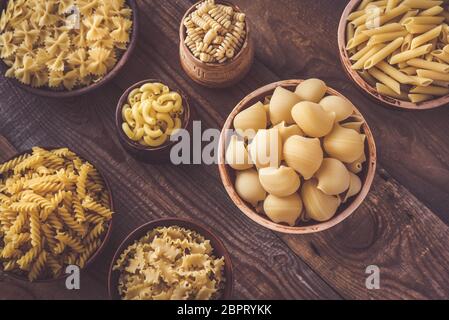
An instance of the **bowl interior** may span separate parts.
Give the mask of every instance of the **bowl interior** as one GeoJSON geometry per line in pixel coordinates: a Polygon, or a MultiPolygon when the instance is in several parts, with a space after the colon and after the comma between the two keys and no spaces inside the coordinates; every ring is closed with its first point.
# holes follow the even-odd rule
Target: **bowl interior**
{"type": "MultiPolygon", "coordinates": [[[[114,207],[113,194],[109,182],[98,167],[95,162],[90,161],[87,157],[70,148],[70,150],[74,152],[82,159],[92,164],[96,169],[100,175],[104,182],[107,191],[110,197],[109,204],[111,209],[115,216],[114,207]]],[[[112,229],[113,219],[109,223],[108,228],[106,232],[103,236],[102,242],[100,246],[97,250],[89,259],[83,269],[85,269],[91,265],[98,257],[103,251],[106,246],[109,239],[112,233],[112,229]]],[[[69,275],[62,275],[53,279],[49,279],[35,280],[34,283],[45,283],[58,281],[67,277],[69,275]]],[[[21,276],[11,272],[1,271],[12,278],[22,281],[29,282],[28,278],[21,276]]],[[[19,156],[26,154],[29,154],[33,151],[30,149],[18,153],[4,162],[7,162],[19,156]]],[[[45,146],[41,147],[47,150],[59,149],[64,147],[45,146]]],[[[0,177],[2,176],[0,173],[0,177]]]]}
{"type": "Polygon", "coordinates": [[[147,83],[157,82],[165,84],[169,86],[172,91],[176,91],[182,96],[183,100],[183,105],[184,111],[182,115],[183,116],[182,123],[182,129],[187,130],[190,124],[191,112],[190,105],[187,96],[180,90],[174,86],[169,83],[162,81],[158,79],[148,79],[139,82],[133,85],[126,90],[121,97],[117,105],[116,112],[116,129],[122,142],[132,149],[140,151],[145,151],[153,153],[159,151],[165,150],[171,148],[177,141],[169,141],[158,147],[154,148],[144,146],[128,138],[122,129],[122,125],[123,121],[122,116],[122,110],[125,104],[127,103],[128,97],[132,90],[138,88],[147,83]]]}
{"type": "Polygon", "coordinates": [[[225,286],[220,299],[223,300],[227,300],[232,297],[233,285],[233,269],[230,256],[222,241],[207,228],[203,226],[188,220],[179,218],[169,218],[167,219],[161,219],[144,224],[135,230],[121,243],[114,256],[109,269],[108,289],[110,298],[116,300],[120,300],[121,298],[118,291],[118,283],[120,275],[120,271],[112,271],[115,263],[126,248],[144,236],[150,231],[156,228],[161,227],[178,226],[195,231],[202,235],[205,239],[210,240],[213,250],[215,256],[219,258],[224,256],[225,262],[224,273],[226,281],[225,282],[225,286]]]}
{"type": "Polygon", "coordinates": [[[364,80],[356,71],[351,68],[352,64],[346,49],[346,35],[347,19],[350,13],[356,10],[357,6],[360,4],[361,0],[351,0],[346,7],[341,17],[338,30],[338,43],[340,60],[346,73],[349,77],[356,85],[356,86],[371,98],[378,102],[380,102],[385,105],[407,110],[426,110],[444,106],[449,103],[449,95],[448,95],[431,100],[419,103],[414,103],[397,99],[379,94],[376,89],[364,80]]]}
{"type": "MultiPolygon", "coordinates": [[[[340,206],[336,215],[330,220],[326,222],[320,223],[313,221],[305,222],[298,226],[293,227],[286,225],[272,222],[269,218],[256,212],[251,205],[245,202],[237,193],[234,186],[235,176],[235,170],[225,163],[226,141],[226,130],[233,129],[233,120],[237,114],[273,93],[276,88],[280,86],[293,91],[303,80],[286,80],[267,85],[257,90],[250,94],[241,101],[230,114],[226,121],[221,134],[219,148],[219,167],[221,178],[226,190],[239,209],[250,218],[263,226],[278,232],[293,234],[304,234],[322,231],[330,228],[338,224],[352,214],[360,205],[367,195],[371,186],[374,176],[376,165],[376,149],[374,139],[371,130],[363,117],[354,105],[354,114],[363,119],[364,123],[361,131],[367,136],[367,141],[365,145],[365,151],[367,160],[363,167],[363,171],[358,175],[361,179],[363,186],[361,192],[346,203],[340,206]]],[[[332,88],[328,88],[327,94],[340,96],[350,102],[347,98],[332,88]]]]}
{"type": "MultiPolygon", "coordinates": [[[[133,12],[132,18],[133,22],[130,41],[127,48],[120,57],[116,64],[102,79],[97,82],[93,83],[88,86],[69,91],[67,90],[53,90],[46,88],[34,88],[29,85],[26,85],[14,78],[8,78],[8,80],[13,82],[16,85],[31,93],[42,96],[53,98],[69,98],[84,95],[102,87],[114,78],[121,70],[128,61],[136,46],[139,26],[138,21],[138,7],[135,0],[125,0],[131,8],[133,12]]],[[[0,72],[3,77],[8,68],[1,58],[0,60],[0,72]]],[[[8,2],[8,0],[0,0],[0,12],[5,9],[8,2]]]]}
{"type": "MultiPolygon", "coordinates": [[[[180,26],[180,43],[192,58],[194,60],[199,64],[205,65],[209,67],[225,67],[241,57],[243,54],[244,48],[248,46],[250,34],[249,20],[247,15],[246,18],[246,24],[245,22],[246,35],[244,43],[239,51],[236,56],[232,58],[232,59],[220,64],[216,63],[207,63],[202,61],[193,55],[186,45],[185,42],[186,33],[186,29],[184,25],[184,21],[187,17],[189,15],[197,8],[195,7],[204,1],[199,1],[190,7],[186,12],[181,21],[180,26]]],[[[235,11],[243,12],[238,6],[230,2],[226,1],[216,1],[217,4],[222,4],[233,7],[235,11]]]]}

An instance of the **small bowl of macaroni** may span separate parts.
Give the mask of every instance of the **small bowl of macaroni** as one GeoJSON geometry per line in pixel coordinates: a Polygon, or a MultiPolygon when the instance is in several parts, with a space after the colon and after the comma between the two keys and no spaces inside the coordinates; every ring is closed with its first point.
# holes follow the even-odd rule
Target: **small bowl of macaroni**
{"type": "Polygon", "coordinates": [[[1,16],[0,21],[0,72],[16,85],[33,94],[54,98],[68,98],[87,94],[102,87],[118,75],[130,58],[135,48],[137,40],[139,16],[136,0],[116,1],[103,0],[95,1],[54,1],[50,0],[30,1],[15,1],[1,0],[0,5],[1,16]]]}
{"type": "Polygon", "coordinates": [[[110,298],[114,300],[227,300],[232,299],[233,287],[233,269],[230,255],[222,242],[211,230],[192,221],[180,218],[167,218],[146,223],[135,230],[121,243],[112,260],[109,271],[108,289],[110,298]]]}
{"type": "Polygon", "coordinates": [[[206,0],[197,3],[190,7],[185,14],[180,25],[179,33],[180,39],[180,59],[183,69],[191,79],[203,86],[213,88],[223,88],[230,87],[244,78],[252,66],[254,58],[254,46],[251,36],[248,18],[237,5],[224,1],[206,0]]]}
{"type": "Polygon", "coordinates": [[[422,110],[431,109],[443,106],[449,103],[449,30],[449,6],[438,1],[418,1],[412,0],[379,2],[368,0],[353,0],[348,3],[341,17],[338,32],[338,41],[340,60],[347,75],[367,96],[387,106],[395,107],[407,110],[422,110]]]}
{"type": "Polygon", "coordinates": [[[66,277],[66,267],[73,265],[83,269],[93,263],[104,249],[111,234],[114,209],[111,189],[107,180],[93,163],[67,148],[43,147],[35,147],[30,150],[19,153],[0,165],[0,221],[0,241],[2,249],[0,251],[0,268],[6,275],[22,281],[41,282],[57,281],[66,277]]]}
{"type": "Polygon", "coordinates": [[[232,111],[224,124],[219,143],[218,165],[222,182],[230,198],[243,213],[258,224],[275,231],[290,234],[308,234],[326,230],[340,223],[350,216],[362,203],[369,192],[374,178],[376,165],[376,148],[373,135],[363,116],[347,98],[318,79],[286,80],[267,85],[247,95],[232,111]]]}
{"type": "Polygon", "coordinates": [[[121,144],[128,152],[139,160],[151,163],[161,163],[169,161],[171,148],[176,144],[176,135],[182,130],[190,130],[191,109],[187,98],[181,91],[171,86],[166,85],[164,81],[153,79],[149,79],[138,82],[126,90],[119,100],[116,111],[116,128],[121,144]]]}

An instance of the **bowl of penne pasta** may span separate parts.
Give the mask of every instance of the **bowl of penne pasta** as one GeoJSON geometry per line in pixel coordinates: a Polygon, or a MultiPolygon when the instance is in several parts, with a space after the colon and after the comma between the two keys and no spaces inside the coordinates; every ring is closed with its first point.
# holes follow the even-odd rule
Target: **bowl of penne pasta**
{"type": "Polygon", "coordinates": [[[7,275],[18,280],[36,282],[48,282],[61,280],[69,275],[75,269],[67,267],[74,266],[82,270],[92,264],[104,249],[111,235],[114,206],[112,192],[108,181],[95,165],[68,148],[42,147],[35,147],[29,150],[21,152],[0,165],[0,236],[0,269],[7,275]]]}
{"type": "Polygon", "coordinates": [[[155,79],[149,79],[138,82],[127,89],[120,98],[116,110],[116,129],[120,142],[126,151],[139,160],[151,163],[162,163],[170,161],[170,152],[172,148],[176,143],[178,135],[191,128],[191,110],[187,96],[174,86],[168,85],[163,81],[155,79]]]}
{"type": "Polygon", "coordinates": [[[232,299],[233,289],[233,267],[230,255],[222,241],[207,227],[187,219],[179,218],[165,218],[149,222],[135,229],[120,245],[113,258],[109,269],[108,284],[109,297],[113,300],[226,300],[232,299]],[[137,269],[133,268],[136,264],[141,266],[137,269]]]}
{"type": "Polygon", "coordinates": [[[446,105],[449,101],[449,8],[444,1],[428,0],[406,0],[400,1],[392,0],[382,1],[360,0],[353,0],[348,3],[341,17],[338,32],[338,40],[340,60],[346,73],[350,78],[365,94],[385,105],[410,110],[423,110],[436,108],[446,105]]]}
{"type": "Polygon", "coordinates": [[[298,80],[294,79],[271,83],[247,95],[232,111],[224,124],[220,138],[218,153],[218,164],[221,180],[231,200],[246,216],[265,228],[288,234],[309,234],[323,231],[333,227],[342,222],[358,209],[368,194],[374,178],[377,160],[375,141],[371,131],[363,116],[347,98],[318,79],[298,80]]]}
{"type": "Polygon", "coordinates": [[[102,87],[118,75],[130,58],[136,46],[138,31],[138,7],[135,0],[117,1],[100,0],[93,2],[83,0],[78,2],[45,0],[35,1],[15,1],[1,0],[0,5],[1,16],[0,21],[0,72],[17,86],[33,94],[53,98],[67,98],[84,95],[102,87]]]}

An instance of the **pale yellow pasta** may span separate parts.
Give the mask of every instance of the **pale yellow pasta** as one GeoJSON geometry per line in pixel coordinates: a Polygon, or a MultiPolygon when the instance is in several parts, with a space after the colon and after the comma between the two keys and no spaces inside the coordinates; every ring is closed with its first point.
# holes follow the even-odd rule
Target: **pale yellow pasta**
{"type": "Polygon", "coordinates": [[[365,63],[376,54],[381,50],[385,48],[385,45],[383,44],[379,44],[372,47],[369,47],[367,46],[369,49],[364,55],[359,58],[357,62],[352,65],[352,69],[357,70],[359,70],[364,69],[365,63]]]}
{"type": "Polygon", "coordinates": [[[146,147],[158,147],[162,145],[182,127],[183,105],[182,97],[179,93],[170,91],[169,87],[161,83],[147,83],[137,88],[132,90],[128,96],[128,101],[129,105],[124,105],[122,111],[122,129],[127,138],[146,147]]]}
{"type": "Polygon", "coordinates": [[[442,26],[440,25],[419,36],[415,37],[412,41],[411,45],[411,49],[415,49],[420,46],[436,38],[438,38],[442,31],[442,26]]]}
{"type": "Polygon", "coordinates": [[[395,55],[391,57],[390,61],[390,64],[397,64],[403,62],[405,62],[409,60],[417,57],[422,56],[432,51],[432,46],[431,44],[427,44],[420,47],[402,52],[395,55]]]}
{"type": "Polygon", "coordinates": [[[423,94],[409,94],[408,96],[411,102],[416,103],[424,102],[425,101],[429,100],[433,98],[433,95],[423,94]]]}
{"type": "Polygon", "coordinates": [[[376,91],[383,95],[392,97],[398,99],[403,100],[407,99],[407,94],[402,92],[400,93],[402,94],[397,94],[397,93],[387,86],[381,83],[377,83],[376,86],[376,91]]]}
{"type": "Polygon", "coordinates": [[[382,61],[376,65],[377,68],[395,80],[402,84],[406,84],[410,83],[410,77],[390,65],[384,61],[382,61]]]}
{"type": "Polygon", "coordinates": [[[405,26],[408,32],[412,35],[418,34],[422,34],[427,32],[435,28],[437,26],[435,25],[429,24],[431,25],[425,24],[414,24],[410,23],[406,25],[405,26]]]}
{"type": "Polygon", "coordinates": [[[395,80],[378,69],[377,68],[373,68],[369,70],[368,69],[369,74],[374,78],[388,87],[392,90],[397,94],[399,95],[401,94],[400,83],[395,80]]]}
{"type": "Polygon", "coordinates": [[[417,72],[418,76],[431,79],[434,80],[445,81],[449,81],[449,73],[444,73],[430,70],[418,69],[417,72]]]}
{"type": "Polygon", "coordinates": [[[447,64],[429,61],[428,61],[421,59],[415,59],[407,60],[407,64],[414,67],[422,69],[432,70],[438,72],[445,73],[449,73],[449,65],[447,64]]]}
{"type": "Polygon", "coordinates": [[[404,0],[403,3],[405,5],[413,9],[427,9],[432,8],[432,7],[441,5],[443,2],[444,1],[425,0],[404,0]]]}
{"type": "Polygon", "coordinates": [[[389,44],[380,50],[372,56],[366,61],[364,65],[364,69],[369,69],[375,66],[375,65],[383,60],[391,54],[397,49],[400,48],[403,42],[404,38],[400,37],[389,44]]]}
{"type": "Polygon", "coordinates": [[[443,96],[449,94],[449,88],[446,88],[434,86],[421,87],[417,86],[419,87],[415,87],[410,90],[410,93],[415,94],[421,94],[437,96],[443,96]]]}

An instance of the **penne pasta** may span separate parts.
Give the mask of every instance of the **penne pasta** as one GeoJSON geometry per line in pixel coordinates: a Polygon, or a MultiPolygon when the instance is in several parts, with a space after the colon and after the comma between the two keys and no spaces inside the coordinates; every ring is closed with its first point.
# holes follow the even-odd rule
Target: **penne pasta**
{"type": "Polygon", "coordinates": [[[370,37],[374,35],[392,32],[400,31],[404,30],[404,26],[398,23],[391,23],[378,28],[370,29],[362,31],[362,33],[370,37]]]}
{"type": "Polygon", "coordinates": [[[424,94],[409,94],[408,97],[410,101],[414,103],[418,103],[430,100],[434,97],[432,95],[424,94]]]}
{"type": "Polygon", "coordinates": [[[404,0],[402,4],[412,9],[427,9],[443,4],[443,1],[423,0],[404,0]]]}
{"type": "Polygon", "coordinates": [[[382,61],[376,65],[377,68],[395,80],[402,84],[408,84],[412,81],[411,80],[409,76],[401,72],[387,63],[383,61],[382,61]]]}
{"type": "Polygon", "coordinates": [[[434,86],[421,87],[417,86],[419,87],[415,87],[410,90],[410,93],[423,94],[437,96],[443,96],[449,94],[449,88],[446,88],[434,86]]]}
{"type": "Polygon", "coordinates": [[[411,23],[405,25],[406,30],[411,34],[421,34],[429,31],[435,28],[437,26],[433,24],[415,24],[411,23]]]}
{"type": "Polygon", "coordinates": [[[413,39],[412,43],[411,44],[411,49],[414,49],[436,38],[439,36],[442,30],[442,26],[440,25],[417,37],[413,39]]]}
{"type": "Polygon", "coordinates": [[[407,94],[404,93],[398,94],[391,89],[387,86],[381,83],[376,83],[376,89],[381,95],[388,96],[398,99],[403,100],[407,100],[407,94]]]}
{"type": "Polygon", "coordinates": [[[435,71],[430,70],[418,69],[417,72],[418,76],[428,78],[434,80],[445,81],[449,81],[449,74],[447,73],[443,73],[435,71]]]}
{"type": "Polygon", "coordinates": [[[378,63],[387,57],[402,45],[404,38],[401,37],[392,42],[376,53],[366,61],[364,65],[364,69],[369,69],[373,67],[378,63]]]}
{"type": "Polygon", "coordinates": [[[407,67],[405,68],[401,68],[400,71],[410,76],[416,75],[417,68],[413,67],[407,67]]]}
{"type": "Polygon", "coordinates": [[[400,37],[406,37],[408,33],[405,29],[404,31],[400,31],[387,33],[379,34],[372,36],[368,42],[368,45],[373,45],[386,42],[390,42],[400,37]]]}
{"type": "Polygon", "coordinates": [[[401,91],[399,82],[398,82],[381,71],[375,67],[372,68],[368,70],[368,71],[371,76],[388,87],[392,90],[397,94],[400,95],[401,91]]]}
{"type": "Polygon", "coordinates": [[[425,55],[426,54],[431,52],[432,47],[431,43],[423,46],[400,53],[394,56],[390,59],[390,64],[396,64],[410,60],[410,59],[425,55]]]}
{"type": "Polygon", "coordinates": [[[410,84],[415,86],[419,86],[426,87],[432,84],[433,84],[433,80],[431,79],[426,78],[418,76],[409,76],[410,80],[411,80],[410,84]]]}
{"type": "Polygon", "coordinates": [[[440,6],[435,6],[423,11],[418,15],[421,16],[436,16],[440,14],[444,11],[444,8],[440,6]]]}
{"type": "Polygon", "coordinates": [[[373,47],[363,56],[354,64],[353,63],[352,69],[357,70],[366,68],[365,67],[366,61],[373,57],[373,55],[377,54],[384,49],[385,45],[381,44],[377,45],[376,45],[373,47]]]}
{"type": "Polygon", "coordinates": [[[411,66],[423,69],[431,70],[443,73],[449,73],[449,65],[441,63],[433,62],[415,58],[407,61],[407,64],[411,66]]]}
{"type": "Polygon", "coordinates": [[[441,24],[444,20],[446,18],[442,17],[437,17],[413,17],[405,19],[402,24],[405,25],[412,23],[415,24],[441,24]]]}
{"type": "Polygon", "coordinates": [[[431,56],[432,55],[440,60],[445,62],[449,64],[449,53],[446,52],[442,50],[435,50],[431,52],[431,56]]]}

